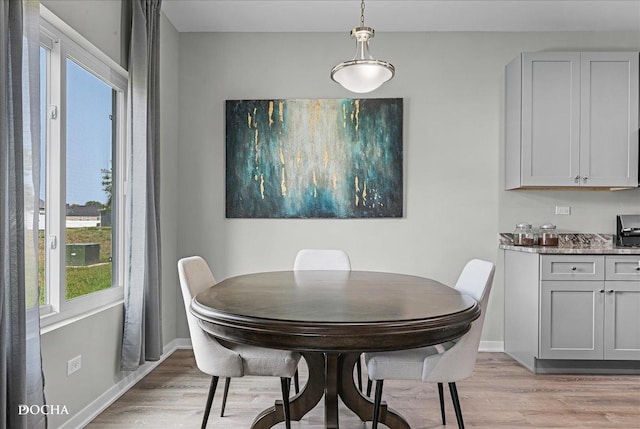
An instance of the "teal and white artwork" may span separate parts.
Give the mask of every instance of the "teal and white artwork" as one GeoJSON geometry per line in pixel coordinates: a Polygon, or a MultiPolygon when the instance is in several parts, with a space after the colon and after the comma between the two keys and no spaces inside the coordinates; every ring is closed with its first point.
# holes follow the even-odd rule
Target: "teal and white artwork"
{"type": "Polygon", "coordinates": [[[226,100],[226,217],[231,218],[370,218],[403,217],[403,100],[399,98],[383,99],[312,99],[226,100]]]}

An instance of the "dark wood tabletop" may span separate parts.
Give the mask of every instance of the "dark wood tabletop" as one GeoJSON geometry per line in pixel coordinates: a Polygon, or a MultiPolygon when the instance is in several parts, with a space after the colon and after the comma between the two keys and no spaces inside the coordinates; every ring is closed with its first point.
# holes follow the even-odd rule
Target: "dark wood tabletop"
{"type": "MultiPolygon", "coordinates": [[[[338,397],[364,421],[371,420],[373,403],[355,387],[352,376],[354,367],[362,352],[405,349],[437,344],[458,338],[468,331],[472,322],[480,315],[480,309],[474,299],[436,281],[416,276],[378,272],[352,271],[283,271],[248,274],[226,279],[196,296],[191,305],[191,310],[206,331],[223,340],[265,347],[301,351],[309,367],[309,380],[306,386],[291,402],[291,419],[299,420],[325,396],[325,427],[338,429],[337,401],[338,397]]],[[[280,400],[275,406],[259,415],[251,428],[268,428],[283,420],[280,400]]],[[[380,421],[391,428],[409,428],[408,424],[399,414],[383,405],[380,421]]]]}
{"type": "Polygon", "coordinates": [[[300,351],[375,351],[417,347],[436,343],[459,337],[479,314],[476,301],[437,281],[415,276],[378,272],[352,271],[284,271],[243,275],[227,279],[195,297],[191,311],[202,320],[218,326],[211,327],[220,337],[232,341],[300,351]]]}

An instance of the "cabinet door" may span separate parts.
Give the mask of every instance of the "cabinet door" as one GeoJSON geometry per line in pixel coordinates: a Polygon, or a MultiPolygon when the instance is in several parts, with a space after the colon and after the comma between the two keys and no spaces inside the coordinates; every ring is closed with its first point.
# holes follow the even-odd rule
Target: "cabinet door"
{"type": "Polygon", "coordinates": [[[610,281],[605,283],[606,292],[605,307],[604,350],[604,358],[614,360],[640,360],[640,281],[610,281]]]}
{"type": "Polygon", "coordinates": [[[603,359],[604,287],[604,281],[541,281],[541,288],[540,358],[549,359],[603,359]]]}
{"type": "Polygon", "coordinates": [[[638,185],[638,52],[619,52],[599,53],[581,53],[581,110],[580,151],[580,179],[582,186],[630,187],[638,185]]]}
{"type": "Polygon", "coordinates": [[[522,87],[522,186],[579,186],[575,179],[579,177],[580,99],[580,53],[539,52],[523,54],[522,87]]]}

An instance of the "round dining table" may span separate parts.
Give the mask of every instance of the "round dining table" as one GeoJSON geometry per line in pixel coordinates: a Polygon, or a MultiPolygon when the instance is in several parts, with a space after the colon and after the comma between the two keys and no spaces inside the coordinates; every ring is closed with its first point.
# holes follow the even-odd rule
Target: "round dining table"
{"type": "MultiPolygon", "coordinates": [[[[338,398],[363,421],[371,421],[373,416],[373,402],[356,387],[353,372],[361,353],[415,348],[441,343],[459,338],[469,330],[471,323],[480,315],[480,308],[474,299],[434,280],[416,276],[381,272],[357,271],[324,271],[287,271],[255,273],[228,278],[195,296],[191,304],[191,312],[198,318],[202,328],[215,337],[232,342],[301,352],[309,371],[307,383],[290,402],[290,419],[298,421],[325,397],[325,428],[338,429],[338,398]]],[[[258,415],[252,425],[253,429],[269,428],[284,421],[283,402],[279,400],[258,415]]],[[[408,422],[398,413],[382,403],[379,421],[391,429],[410,429],[408,422]]]]}

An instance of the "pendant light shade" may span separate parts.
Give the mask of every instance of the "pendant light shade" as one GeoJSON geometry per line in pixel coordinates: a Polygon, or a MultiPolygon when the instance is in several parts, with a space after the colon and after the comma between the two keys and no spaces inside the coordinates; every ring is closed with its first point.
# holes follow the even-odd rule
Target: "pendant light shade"
{"type": "Polygon", "coordinates": [[[356,39],[356,52],[353,59],[336,65],[331,71],[331,79],[340,84],[347,90],[358,93],[366,93],[374,90],[393,77],[395,73],[395,68],[391,63],[384,61],[374,59],[369,52],[369,40],[373,38],[375,33],[373,28],[364,26],[364,0],[361,4],[362,13],[361,16],[361,26],[354,28],[351,32],[351,37],[356,39]]]}

